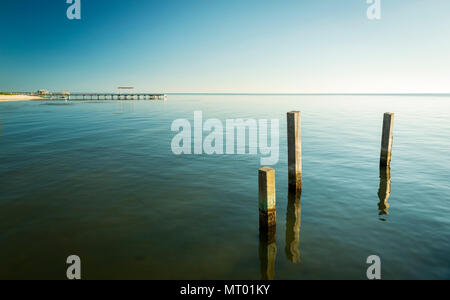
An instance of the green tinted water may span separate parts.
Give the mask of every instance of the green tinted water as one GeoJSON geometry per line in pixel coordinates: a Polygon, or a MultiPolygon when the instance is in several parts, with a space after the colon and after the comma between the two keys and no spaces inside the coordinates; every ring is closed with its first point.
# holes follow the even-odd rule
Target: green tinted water
{"type": "Polygon", "coordinates": [[[280,120],[280,160],[276,167],[278,223],[276,235],[275,279],[366,279],[367,256],[375,254],[382,258],[383,279],[450,279],[450,164],[450,101],[447,97],[340,96],[257,96],[171,95],[166,103],[146,101],[75,102],[70,105],[57,105],[44,102],[0,103],[0,278],[66,278],[66,258],[74,253],[82,258],[82,279],[261,279],[260,242],[258,235],[258,192],[257,171],[260,166],[260,157],[247,155],[173,155],[171,123],[178,118],[193,119],[194,111],[202,111],[204,119],[214,118],[221,120],[243,118],[280,120]],[[303,158],[303,192],[300,200],[287,193],[286,111],[302,110],[303,158]],[[388,111],[396,113],[388,215],[380,216],[379,203],[380,176],[378,167],[383,113],[388,111]]]}

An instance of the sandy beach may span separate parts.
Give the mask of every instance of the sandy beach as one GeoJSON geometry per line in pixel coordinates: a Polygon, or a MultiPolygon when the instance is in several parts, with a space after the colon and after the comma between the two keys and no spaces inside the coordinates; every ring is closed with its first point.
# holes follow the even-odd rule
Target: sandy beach
{"type": "Polygon", "coordinates": [[[39,100],[44,98],[36,96],[18,95],[1,95],[0,93],[0,102],[19,101],[20,101],[39,100]]]}

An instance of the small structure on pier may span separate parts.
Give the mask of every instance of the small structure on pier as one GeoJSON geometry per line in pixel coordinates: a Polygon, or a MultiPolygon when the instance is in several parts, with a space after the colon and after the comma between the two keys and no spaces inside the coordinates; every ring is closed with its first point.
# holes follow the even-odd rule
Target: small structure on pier
{"type": "Polygon", "coordinates": [[[37,95],[43,96],[51,94],[49,92],[49,91],[42,89],[37,91],[37,95]]]}

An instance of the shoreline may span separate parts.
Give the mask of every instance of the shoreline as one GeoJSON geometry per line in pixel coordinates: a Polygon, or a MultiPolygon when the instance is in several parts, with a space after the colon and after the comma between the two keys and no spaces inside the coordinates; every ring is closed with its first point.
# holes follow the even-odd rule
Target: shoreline
{"type": "Polygon", "coordinates": [[[20,101],[21,101],[40,100],[45,98],[37,96],[18,95],[1,95],[0,93],[0,102],[20,101]]]}

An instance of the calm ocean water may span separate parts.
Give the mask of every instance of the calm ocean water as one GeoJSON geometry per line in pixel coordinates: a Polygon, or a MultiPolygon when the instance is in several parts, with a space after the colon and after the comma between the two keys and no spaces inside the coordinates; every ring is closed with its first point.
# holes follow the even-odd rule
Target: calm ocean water
{"type": "Polygon", "coordinates": [[[378,96],[342,96],[170,95],[168,102],[128,101],[53,103],[44,101],[0,103],[0,278],[45,278],[65,279],[67,256],[75,254],[81,257],[83,279],[261,279],[258,228],[258,181],[259,156],[216,155],[176,156],[171,152],[171,123],[178,118],[193,119],[194,110],[202,110],[204,118],[231,119],[241,118],[280,119],[280,160],[276,167],[278,223],[276,237],[275,279],[366,279],[367,256],[375,254],[382,258],[382,279],[450,279],[450,97],[378,96]],[[300,205],[288,205],[286,130],[286,111],[302,110],[303,158],[303,190],[300,205]],[[388,215],[379,216],[379,158],[383,112],[396,112],[388,215]],[[299,245],[292,243],[292,232],[300,224],[299,245]],[[299,261],[293,264],[292,257],[299,255],[299,261]]]}

